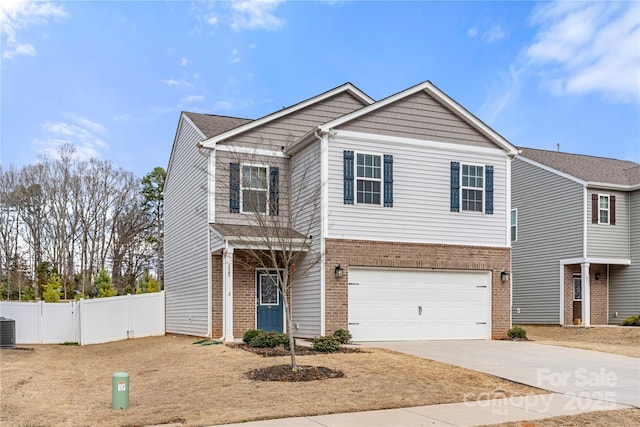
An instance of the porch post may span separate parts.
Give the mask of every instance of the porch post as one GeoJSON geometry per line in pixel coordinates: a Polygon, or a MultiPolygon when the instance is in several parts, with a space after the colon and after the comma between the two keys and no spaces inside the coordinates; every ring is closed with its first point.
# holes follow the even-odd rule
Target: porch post
{"type": "Polygon", "coordinates": [[[224,326],[224,342],[234,342],[233,331],[233,256],[234,252],[233,248],[229,247],[224,251],[223,260],[223,287],[224,291],[223,298],[224,326]]]}
{"type": "Polygon", "coordinates": [[[590,277],[589,275],[590,263],[582,263],[581,266],[582,297],[582,322],[583,326],[588,327],[590,326],[590,277]]]}

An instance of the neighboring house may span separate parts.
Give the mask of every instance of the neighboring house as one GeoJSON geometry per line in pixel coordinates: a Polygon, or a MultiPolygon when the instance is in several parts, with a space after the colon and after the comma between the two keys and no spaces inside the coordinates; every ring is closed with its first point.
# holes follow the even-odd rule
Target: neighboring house
{"type": "Polygon", "coordinates": [[[165,189],[165,279],[167,332],[198,335],[233,340],[252,328],[284,330],[282,300],[273,294],[272,276],[246,260],[246,250],[261,246],[252,213],[257,208],[276,219],[291,214],[295,225],[285,233],[301,241],[311,238],[314,251],[324,255],[292,288],[293,335],[304,338],[328,334],[339,328],[349,328],[355,340],[486,339],[503,337],[510,326],[510,203],[511,161],[519,150],[428,81],[376,102],[349,83],[255,120],[183,112],[180,117],[168,168],[165,189]],[[294,194],[318,192],[317,203],[292,209],[294,194]],[[260,208],[245,205],[247,198],[261,201],[260,208]]]}
{"type": "Polygon", "coordinates": [[[519,324],[601,325],[621,323],[627,316],[640,313],[640,165],[635,162],[526,148],[522,148],[521,153],[513,162],[512,187],[511,238],[512,242],[513,322],[519,324]]]}

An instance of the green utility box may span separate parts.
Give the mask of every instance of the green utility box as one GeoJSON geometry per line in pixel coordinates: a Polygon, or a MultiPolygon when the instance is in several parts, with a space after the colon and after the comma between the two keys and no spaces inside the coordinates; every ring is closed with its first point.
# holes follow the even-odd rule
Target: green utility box
{"type": "Polygon", "coordinates": [[[116,410],[125,409],[129,407],[129,374],[124,372],[115,372],[112,377],[112,409],[116,410]]]}

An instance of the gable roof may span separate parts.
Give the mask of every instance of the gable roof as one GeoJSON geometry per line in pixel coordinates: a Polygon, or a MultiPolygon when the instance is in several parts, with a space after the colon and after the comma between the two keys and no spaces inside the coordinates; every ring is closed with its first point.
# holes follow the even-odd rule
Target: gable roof
{"type": "Polygon", "coordinates": [[[576,154],[521,147],[521,156],[579,179],[591,184],[605,184],[634,187],[640,186],[640,164],[630,161],[576,154]]]}
{"type": "Polygon", "coordinates": [[[516,155],[519,149],[512,144],[467,110],[443,92],[428,80],[390,96],[386,98],[326,123],[317,128],[322,132],[327,132],[332,129],[402,99],[412,95],[421,91],[425,91],[435,99],[495,144],[506,151],[511,155],[516,155]]]}
{"type": "Polygon", "coordinates": [[[206,138],[210,138],[235,128],[243,125],[252,121],[251,119],[247,119],[234,117],[188,112],[184,111],[183,114],[190,119],[193,124],[203,133],[206,138]]]}
{"type": "Polygon", "coordinates": [[[202,142],[201,146],[207,148],[214,148],[217,143],[231,137],[235,136],[271,121],[295,112],[316,103],[334,96],[340,93],[347,92],[359,99],[366,105],[371,104],[375,101],[351,83],[346,83],[342,85],[298,103],[286,108],[282,109],[258,119],[251,121],[222,133],[213,136],[202,142]]]}

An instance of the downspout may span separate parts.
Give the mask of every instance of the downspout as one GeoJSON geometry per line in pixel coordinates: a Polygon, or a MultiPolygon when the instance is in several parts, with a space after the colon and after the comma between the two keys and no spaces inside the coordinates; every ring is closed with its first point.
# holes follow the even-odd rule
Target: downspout
{"type": "Polygon", "coordinates": [[[325,189],[324,185],[327,180],[328,158],[328,147],[324,143],[324,138],[319,133],[319,129],[315,129],[313,136],[319,140],[321,155],[321,178],[320,221],[320,254],[322,254],[320,265],[320,335],[324,337],[326,328],[326,276],[325,272],[326,266],[326,259],[324,255],[326,250],[325,236],[327,228],[325,223],[328,219],[326,209],[328,205],[326,198],[328,193],[325,189]]]}

